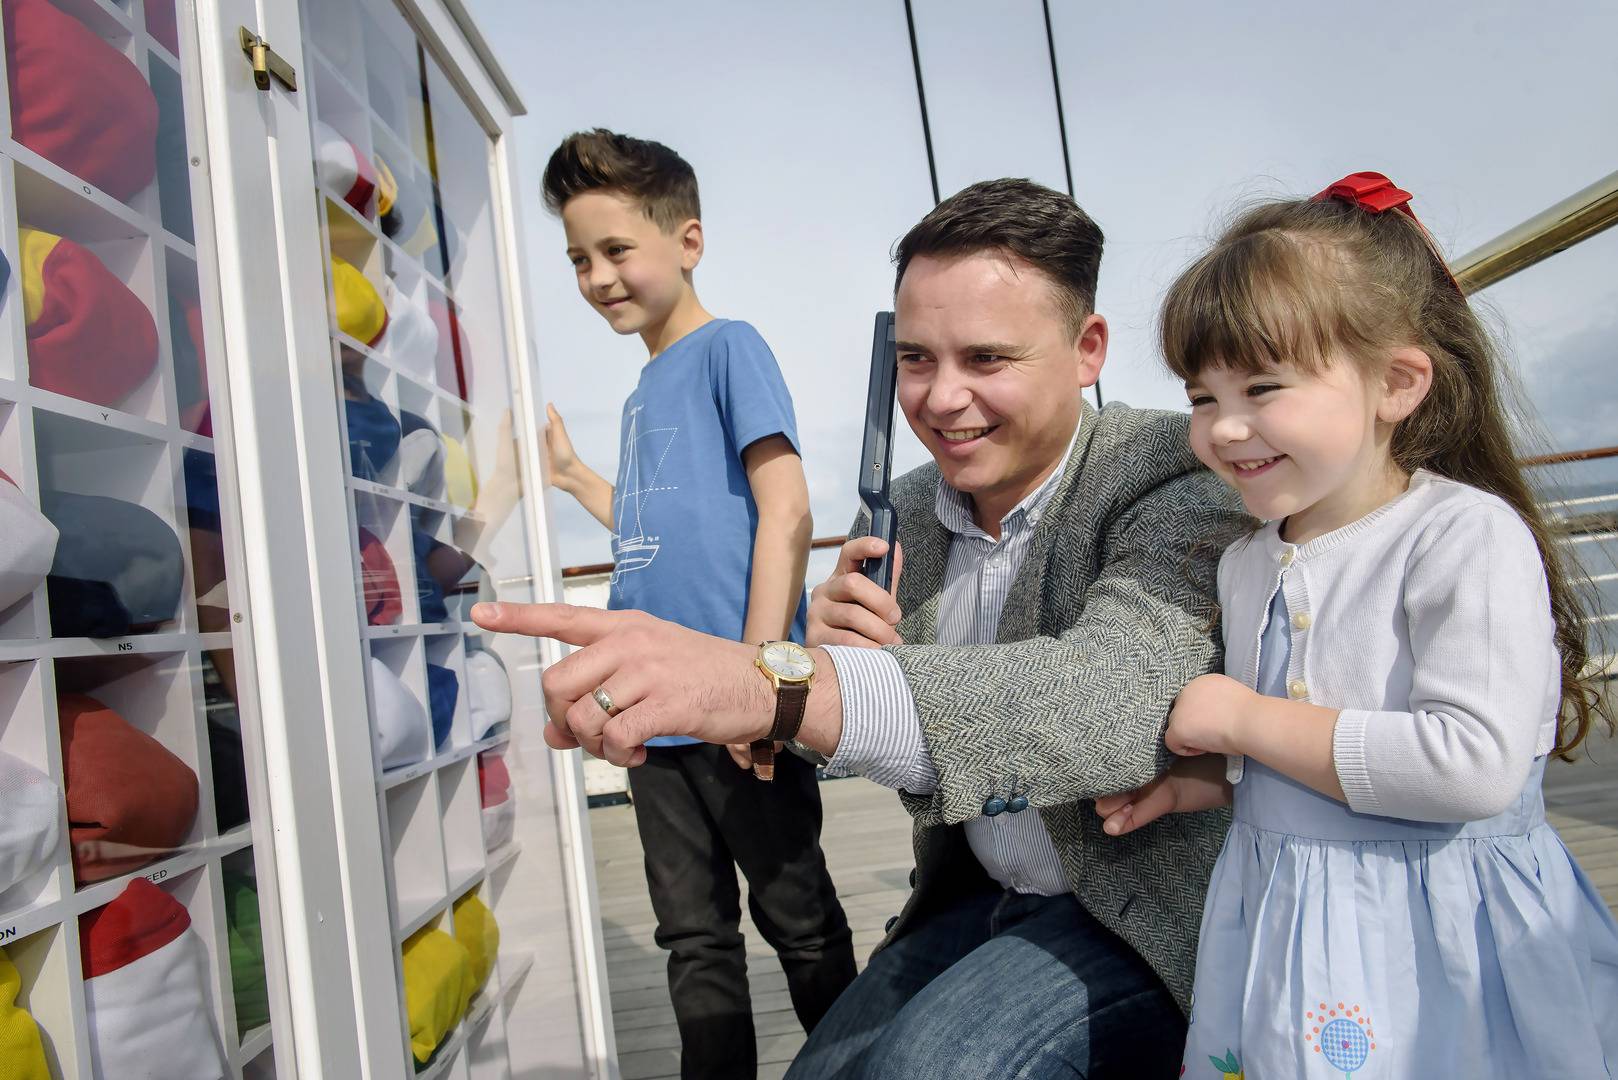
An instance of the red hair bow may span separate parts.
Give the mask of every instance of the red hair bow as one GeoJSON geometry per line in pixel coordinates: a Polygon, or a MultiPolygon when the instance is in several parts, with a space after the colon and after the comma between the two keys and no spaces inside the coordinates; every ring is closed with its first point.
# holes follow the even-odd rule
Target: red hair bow
{"type": "Polygon", "coordinates": [[[1462,291],[1431,235],[1417,218],[1410,206],[1412,193],[1399,188],[1384,174],[1367,171],[1353,173],[1332,184],[1314,196],[1312,201],[1340,200],[1374,214],[1396,209],[1415,222],[1422,231],[1434,256],[1446,277],[1458,292],[1462,291]]]}
{"type": "Polygon", "coordinates": [[[1359,172],[1348,175],[1315,195],[1312,201],[1326,201],[1332,199],[1344,201],[1373,213],[1379,213],[1392,209],[1397,209],[1414,219],[1414,215],[1408,205],[1412,198],[1411,193],[1396,187],[1387,176],[1375,172],[1359,172]]]}

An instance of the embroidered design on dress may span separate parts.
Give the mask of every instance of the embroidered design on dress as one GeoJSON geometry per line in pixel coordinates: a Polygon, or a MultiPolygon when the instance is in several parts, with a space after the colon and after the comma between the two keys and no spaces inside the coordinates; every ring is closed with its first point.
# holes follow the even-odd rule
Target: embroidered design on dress
{"type": "Polygon", "coordinates": [[[1359,1005],[1347,1006],[1341,1001],[1333,1009],[1323,1002],[1314,1010],[1305,1012],[1308,1029],[1304,1034],[1305,1041],[1331,1065],[1344,1073],[1345,1080],[1352,1080],[1353,1073],[1363,1067],[1371,1051],[1376,1048],[1374,1031],[1369,1017],[1359,1005]]]}
{"type": "Polygon", "coordinates": [[[1216,1069],[1221,1070],[1222,1080],[1244,1080],[1244,1074],[1233,1050],[1228,1047],[1224,1059],[1210,1055],[1209,1059],[1216,1069]]]}

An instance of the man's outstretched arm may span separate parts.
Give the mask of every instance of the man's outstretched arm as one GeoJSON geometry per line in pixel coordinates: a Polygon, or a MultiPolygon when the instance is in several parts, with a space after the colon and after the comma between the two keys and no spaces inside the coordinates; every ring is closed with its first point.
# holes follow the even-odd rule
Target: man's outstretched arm
{"type": "MultiPolygon", "coordinates": [[[[546,670],[541,677],[550,722],[544,734],[549,745],[560,750],[578,747],[621,766],[635,766],[645,761],[645,741],[659,735],[686,735],[717,744],[749,743],[765,737],[773,725],[776,695],[754,664],[758,646],[714,637],[635,611],[607,611],[561,604],[484,603],[473,606],[472,619],[485,630],[556,639],[579,648],[546,670]],[[609,718],[592,697],[597,687],[606,689],[616,707],[609,718]]],[[[841,704],[835,671],[823,650],[815,650],[818,674],[809,696],[800,739],[834,751],[841,729],[841,704]]]]}
{"type": "MultiPolygon", "coordinates": [[[[1161,735],[1175,693],[1218,661],[1212,594],[1217,541],[1239,520],[1233,512],[1202,513],[1213,479],[1193,473],[1165,484],[1120,516],[1109,533],[1107,565],[1088,591],[1083,616],[1062,636],[991,646],[895,646],[886,654],[896,663],[939,776],[929,815],[956,822],[980,815],[983,798],[999,787],[1019,786],[1036,805],[1049,805],[1139,787],[1167,766],[1161,735]]],[[[645,740],[658,735],[687,735],[714,743],[748,742],[767,734],[773,721],[773,691],[754,667],[755,647],[704,635],[636,612],[609,612],[558,605],[491,604],[474,607],[473,620],[488,630],[555,638],[581,648],[543,673],[552,747],[580,747],[623,766],[643,762],[645,740]],[[603,685],[622,711],[609,719],[590,694],[603,685]]],[[[830,758],[843,742],[845,702],[835,667],[824,649],[813,649],[818,671],[798,740],[830,758]]]]}

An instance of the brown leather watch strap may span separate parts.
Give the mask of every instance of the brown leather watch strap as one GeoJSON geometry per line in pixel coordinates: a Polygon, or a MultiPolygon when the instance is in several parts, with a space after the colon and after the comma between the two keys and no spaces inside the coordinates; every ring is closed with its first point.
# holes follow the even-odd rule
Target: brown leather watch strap
{"type": "Polygon", "coordinates": [[[777,690],[777,699],[774,725],[766,738],[750,743],[754,774],[759,780],[772,781],[774,769],[774,743],[787,741],[795,737],[802,723],[805,713],[809,687],[804,685],[779,684],[777,690]]]}

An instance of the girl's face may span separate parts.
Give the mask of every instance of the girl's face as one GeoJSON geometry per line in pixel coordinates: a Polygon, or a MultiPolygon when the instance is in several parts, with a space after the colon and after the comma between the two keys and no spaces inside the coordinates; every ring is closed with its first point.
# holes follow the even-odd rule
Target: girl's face
{"type": "Polygon", "coordinates": [[[1263,520],[1287,519],[1283,531],[1288,542],[1301,543],[1359,519],[1403,489],[1406,479],[1392,463],[1389,447],[1391,424],[1379,422],[1389,400],[1384,385],[1363,378],[1357,366],[1343,358],[1334,358],[1317,373],[1308,373],[1288,363],[1253,374],[1210,365],[1185,385],[1192,408],[1191,445],[1200,460],[1239,492],[1249,513],[1263,520]]]}

